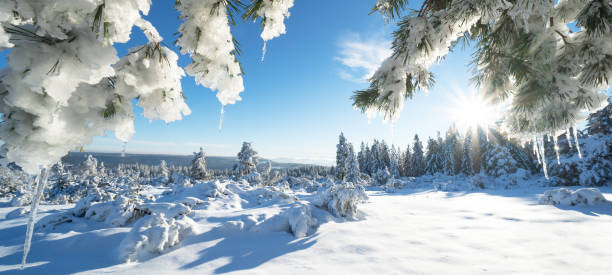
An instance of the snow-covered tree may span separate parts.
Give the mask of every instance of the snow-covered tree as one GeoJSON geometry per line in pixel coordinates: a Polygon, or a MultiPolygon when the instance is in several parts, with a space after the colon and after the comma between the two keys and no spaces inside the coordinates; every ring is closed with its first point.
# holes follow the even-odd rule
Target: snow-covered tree
{"type": "Polygon", "coordinates": [[[344,180],[345,181],[347,182],[358,183],[360,182],[360,175],[359,164],[357,159],[355,155],[353,145],[349,143],[349,152],[348,157],[346,161],[347,163],[347,169],[346,176],[344,180]]]}
{"type": "Polygon", "coordinates": [[[248,142],[243,142],[241,150],[237,155],[238,159],[238,163],[235,167],[235,170],[237,177],[241,177],[251,173],[257,171],[258,159],[257,153],[252,147],[252,143],[248,142]]]}
{"type": "Polygon", "coordinates": [[[486,166],[486,173],[491,176],[496,177],[501,177],[516,172],[517,168],[516,160],[513,159],[511,154],[507,146],[503,146],[500,142],[490,142],[486,154],[487,165],[486,166]]]}
{"type": "Polygon", "coordinates": [[[268,177],[269,176],[272,169],[272,164],[270,160],[268,160],[265,165],[261,172],[262,176],[268,177]]]}
{"type": "Polygon", "coordinates": [[[167,180],[169,177],[169,171],[165,160],[161,160],[160,162],[159,169],[159,174],[162,178],[167,180]]]}
{"type": "Polygon", "coordinates": [[[589,115],[586,130],[589,135],[610,135],[612,132],[612,97],[608,97],[608,106],[601,110],[593,114],[589,115]]]}
{"type": "Polygon", "coordinates": [[[367,159],[367,148],[364,142],[361,142],[360,149],[360,150],[357,156],[358,163],[361,171],[363,172],[363,166],[364,168],[367,164],[366,165],[367,159]]]}
{"type": "Polygon", "coordinates": [[[601,91],[610,88],[609,78],[612,74],[612,6],[609,0],[564,0],[560,1],[536,0],[458,0],[452,1],[424,0],[419,10],[410,13],[407,0],[378,0],[374,8],[392,20],[399,18],[392,45],[393,53],[376,71],[370,81],[369,89],[357,91],[353,97],[354,105],[370,116],[380,112],[388,119],[395,119],[403,107],[405,98],[410,98],[419,90],[427,90],[435,83],[429,68],[439,62],[458,44],[474,41],[474,79],[482,94],[492,102],[504,102],[511,106],[504,114],[504,127],[521,140],[531,140],[549,133],[554,136],[583,121],[582,111],[593,112],[606,105],[606,94],[601,91]]]}
{"type": "Polygon", "coordinates": [[[426,158],[426,162],[425,173],[431,175],[442,172],[443,166],[442,167],[441,148],[442,144],[438,141],[431,138],[428,139],[426,158]]]}
{"type": "Polygon", "coordinates": [[[411,176],[413,175],[412,162],[412,155],[410,149],[410,145],[408,145],[405,152],[403,153],[402,162],[402,175],[405,176],[411,176]]]}
{"type": "Polygon", "coordinates": [[[455,153],[455,149],[457,145],[457,137],[454,131],[448,131],[446,137],[444,144],[443,143],[441,147],[442,169],[444,174],[449,175],[455,175],[455,168],[456,164],[455,153]]]}
{"type": "Polygon", "coordinates": [[[81,164],[81,174],[87,176],[94,176],[98,174],[98,162],[96,158],[95,158],[90,154],[86,156],[84,160],[81,164]]]}
{"type": "Polygon", "coordinates": [[[473,175],[474,173],[472,157],[472,133],[471,129],[468,129],[464,140],[462,156],[460,169],[460,173],[464,175],[473,175]]]}
{"type": "Polygon", "coordinates": [[[398,178],[400,177],[399,166],[399,162],[398,153],[395,149],[395,147],[392,147],[392,149],[390,153],[390,162],[389,171],[391,175],[392,178],[398,178]]]}
{"type": "Polygon", "coordinates": [[[206,162],[206,155],[204,150],[203,147],[200,147],[200,151],[194,153],[194,156],[191,162],[190,175],[191,178],[197,180],[202,180],[207,179],[209,175],[206,162]]]}
{"type": "Polygon", "coordinates": [[[348,165],[347,161],[349,157],[350,153],[350,147],[346,140],[342,131],[339,137],[339,141],[337,145],[336,159],[335,176],[337,180],[342,180],[346,177],[348,165]]]}
{"type": "Polygon", "coordinates": [[[423,175],[425,171],[425,161],[423,149],[423,146],[418,136],[419,135],[415,135],[413,145],[413,150],[411,158],[411,165],[412,171],[411,176],[413,176],[417,177],[423,175]]]}

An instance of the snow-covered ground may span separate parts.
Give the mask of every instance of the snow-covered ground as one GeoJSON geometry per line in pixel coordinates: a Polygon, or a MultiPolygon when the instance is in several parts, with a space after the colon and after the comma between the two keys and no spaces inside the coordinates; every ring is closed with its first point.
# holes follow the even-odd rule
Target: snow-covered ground
{"type": "MultiPolygon", "coordinates": [[[[77,218],[54,229],[36,229],[26,269],[20,270],[27,215],[19,215],[14,207],[0,207],[0,273],[15,274],[115,273],[132,274],[167,274],[174,273],[211,274],[237,273],[248,274],[506,274],[610,274],[612,255],[612,202],[589,206],[560,206],[539,204],[540,195],[553,188],[520,188],[509,190],[490,190],[470,192],[446,192],[423,189],[402,189],[390,194],[375,188],[368,189],[369,201],[358,206],[363,217],[357,220],[338,219],[319,207],[309,207],[319,226],[307,237],[297,238],[289,232],[282,215],[295,207],[294,198],[279,197],[277,193],[260,189],[244,192],[233,187],[237,196],[230,195],[211,198],[194,207],[189,217],[197,224],[193,233],[158,256],[140,258],[138,262],[127,263],[120,257],[122,241],[130,234],[131,227],[113,227],[91,219],[77,218]]],[[[42,205],[41,216],[57,215],[69,211],[74,205],[55,206],[42,205]]],[[[297,192],[291,194],[306,204],[313,200],[313,194],[297,192]]],[[[600,188],[607,200],[612,200],[612,187],[600,188]]],[[[171,194],[158,200],[177,200],[182,194],[171,194]]],[[[8,206],[7,201],[1,201],[0,206],[8,206]]]]}

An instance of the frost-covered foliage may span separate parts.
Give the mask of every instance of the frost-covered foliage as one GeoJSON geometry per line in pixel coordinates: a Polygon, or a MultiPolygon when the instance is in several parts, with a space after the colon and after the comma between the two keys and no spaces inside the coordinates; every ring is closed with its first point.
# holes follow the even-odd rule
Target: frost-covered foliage
{"type": "MultiPolygon", "coordinates": [[[[29,173],[34,174],[40,170],[40,166],[49,167],[70,151],[90,143],[94,136],[100,136],[111,130],[120,141],[128,141],[134,133],[132,102],[143,108],[143,117],[171,122],[191,113],[185,102],[180,80],[186,73],[177,65],[178,55],[164,45],[163,40],[153,25],[143,18],[150,12],[152,0],[51,0],[47,1],[29,0],[5,0],[0,3],[0,50],[9,49],[7,66],[0,71],[0,111],[3,115],[3,123],[0,127],[0,137],[3,141],[2,152],[7,161],[16,163],[29,173]],[[141,29],[149,43],[133,48],[123,57],[118,56],[114,44],[130,42],[133,28],[141,29]]],[[[186,68],[187,73],[195,78],[196,82],[214,91],[222,105],[235,104],[243,90],[242,70],[237,59],[238,50],[229,25],[235,23],[233,18],[244,12],[243,18],[255,19],[262,18],[263,31],[262,38],[267,41],[285,32],[284,22],[293,4],[292,0],[275,1],[259,0],[246,4],[236,0],[181,0],[175,6],[183,21],[178,31],[180,35],[176,42],[182,54],[190,55],[192,61],[186,68]]]]}
{"type": "Polygon", "coordinates": [[[358,204],[362,203],[368,200],[368,197],[363,186],[361,185],[348,182],[338,184],[334,184],[324,189],[318,191],[316,200],[314,203],[318,206],[325,208],[336,217],[342,217],[350,219],[358,219],[360,216],[357,208],[358,204]]]}
{"type": "Polygon", "coordinates": [[[580,205],[592,205],[609,202],[605,198],[597,188],[582,188],[574,191],[564,188],[560,188],[558,189],[548,190],[544,193],[540,199],[539,204],[566,205],[573,206],[580,205]]]}
{"type": "Polygon", "coordinates": [[[193,61],[186,68],[187,73],[195,78],[196,82],[214,91],[217,90],[217,97],[222,105],[232,104],[241,99],[239,95],[244,89],[241,69],[236,57],[237,53],[234,45],[230,27],[229,16],[231,12],[232,5],[226,6],[228,2],[215,0],[198,1],[194,0],[180,0],[176,6],[180,13],[180,18],[185,20],[179,29],[181,35],[176,43],[180,48],[182,54],[189,54],[193,61]]]}
{"type": "Polygon", "coordinates": [[[190,174],[191,178],[197,180],[201,180],[205,179],[209,176],[206,164],[206,155],[204,151],[203,147],[200,147],[200,151],[196,153],[194,153],[194,157],[191,163],[191,169],[190,174]]]}
{"type": "Polygon", "coordinates": [[[354,96],[354,105],[370,116],[380,111],[386,119],[395,120],[403,107],[405,98],[411,98],[417,90],[428,90],[434,83],[430,67],[440,61],[458,44],[468,41],[475,41],[474,67],[475,79],[483,95],[493,102],[507,102],[510,107],[504,114],[504,127],[523,141],[532,140],[545,134],[557,135],[569,128],[584,121],[583,111],[593,112],[606,105],[604,90],[610,87],[609,79],[612,73],[612,9],[609,0],[575,1],[507,0],[474,0],[452,1],[425,0],[418,11],[409,12],[408,0],[380,0],[374,8],[391,18],[399,17],[392,45],[394,54],[383,62],[370,81],[369,89],[356,92],[354,96]]]}
{"type": "Polygon", "coordinates": [[[241,150],[237,155],[238,159],[238,163],[234,169],[238,178],[254,172],[257,172],[257,168],[258,160],[257,152],[252,148],[252,143],[248,142],[243,142],[241,150]]]}

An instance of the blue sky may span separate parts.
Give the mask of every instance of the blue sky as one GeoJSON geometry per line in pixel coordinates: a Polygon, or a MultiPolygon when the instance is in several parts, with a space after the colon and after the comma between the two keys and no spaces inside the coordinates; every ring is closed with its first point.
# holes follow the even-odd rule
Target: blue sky
{"type": "MultiPolygon", "coordinates": [[[[220,106],[213,92],[195,84],[192,77],[184,77],[182,84],[192,114],[179,121],[169,124],[159,121],[150,122],[141,116],[142,111],[136,107],[136,133],[127,146],[127,152],[140,153],[191,154],[203,144],[209,155],[233,156],[239,151],[242,141],[251,141],[261,157],[267,158],[330,164],[334,157],[338,134],[343,131],[346,137],[358,147],[360,142],[382,139],[405,148],[406,144],[411,143],[415,132],[423,137],[436,135],[436,131],[447,129],[454,120],[446,110],[455,105],[457,96],[468,94],[470,73],[467,64],[472,50],[458,49],[432,70],[436,74],[437,84],[428,94],[420,93],[407,104],[393,127],[379,118],[371,121],[352,107],[350,97],[355,90],[366,88],[368,84],[363,80],[389,51],[390,35],[395,28],[395,23],[386,23],[380,14],[368,15],[375,1],[335,0],[297,0],[286,23],[287,34],[268,42],[265,62],[261,62],[262,46],[259,23],[241,22],[231,30],[241,44],[242,54],[239,58],[245,70],[243,100],[234,105],[226,105],[223,129],[218,131],[220,106]]],[[[180,24],[172,1],[154,0],[151,11],[147,17],[158,29],[166,44],[171,45],[175,38],[174,34],[180,24]]],[[[121,145],[110,132],[107,137],[98,137],[84,149],[91,151],[120,152],[121,145]]],[[[125,54],[129,48],[145,43],[145,37],[135,28],[129,44],[117,45],[120,55],[125,54]]],[[[189,64],[189,58],[183,55],[179,61],[181,65],[189,64]]],[[[0,66],[6,64],[3,56],[0,66]]],[[[419,6],[418,0],[412,5],[419,6]]]]}

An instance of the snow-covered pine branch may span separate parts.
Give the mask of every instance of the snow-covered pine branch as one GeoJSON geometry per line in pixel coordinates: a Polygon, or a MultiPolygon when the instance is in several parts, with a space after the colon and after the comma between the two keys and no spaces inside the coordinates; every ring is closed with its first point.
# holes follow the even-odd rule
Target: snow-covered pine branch
{"type": "Polygon", "coordinates": [[[609,78],[612,74],[612,2],[605,0],[563,0],[559,1],[537,0],[470,0],[448,1],[425,0],[418,11],[409,13],[406,0],[379,0],[374,8],[390,18],[398,18],[398,29],[394,32],[393,55],[384,61],[371,80],[369,89],[356,92],[353,97],[354,105],[370,116],[381,112],[385,119],[396,120],[406,98],[412,97],[416,91],[429,89],[435,82],[429,70],[430,66],[437,63],[459,42],[474,41],[476,50],[474,62],[475,82],[491,102],[509,101],[511,108],[505,112],[505,127],[522,140],[534,140],[535,136],[546,134],[556,135],[585,120],[584,111],[593,112],[607,105],[606,96],[601,90],[610,88],[609,78]],[[569,30],[568,24],[576,23],[578,31],[569,30]]]}

